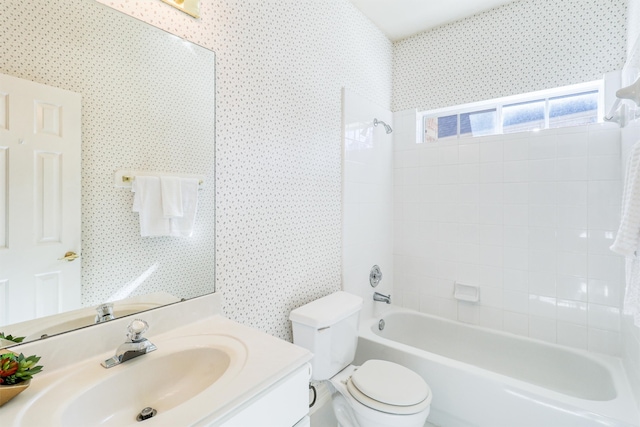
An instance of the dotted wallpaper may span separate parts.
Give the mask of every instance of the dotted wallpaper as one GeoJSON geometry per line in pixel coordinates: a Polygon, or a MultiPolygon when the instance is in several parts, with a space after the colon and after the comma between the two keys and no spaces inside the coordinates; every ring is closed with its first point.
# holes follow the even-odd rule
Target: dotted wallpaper
{"type": "Polygon", "coordinates": [[[214,287],[215,227],[215,115],[215,54],[198,46],[188,46],[179,38],[140,22],[92,1],[64,0],[11,0],[0,3],[0,72],[81,93],[82,100],[82,305],[96,305],[115,297],[133,296],[163,290],[179,297],[191,297],[212,291],[214,287]],[[114,171],[123,169],[202,174],[210,180],[200,192],[200,203],[193,238],[141,238],[139,231],[138,215],[132,212],[132,192],[128,189],[114,188],[114,171]]]}
{"type": "Polygon", "coordinates": [[[393,88],[393,112],[413,108],[424,110],[478,101],[600,79],[605,72],[621,69],[625,63],[627,0],[520,0],[394,43],[393,88]]]}
{"type": "Polygon", "coordinates": [[[214,50],[217,58],[216,131],[216,289],[223,294],[223,309],[228,317],[285,339],[292,339],[288,314],[293,308],[341,288],[341,163],[342,126],[341,87],[349,87],[388,109],[391,104],[392,43],[347,0],[201,0],[201,20],[196,20],[157,0],[99,0],[104,3],[214,50]]]}

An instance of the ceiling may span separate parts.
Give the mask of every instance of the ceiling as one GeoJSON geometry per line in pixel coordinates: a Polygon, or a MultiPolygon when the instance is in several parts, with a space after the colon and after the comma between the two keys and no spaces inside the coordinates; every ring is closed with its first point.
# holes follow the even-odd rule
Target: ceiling
{"type": "Polygon", "coordinates": [[[390,40],[396,41],[429,29],[467,17],[513,1],[515,0],[446,0],[446,3],[441,0],[350,0],[357,8],[385,33],[390,40]]]}

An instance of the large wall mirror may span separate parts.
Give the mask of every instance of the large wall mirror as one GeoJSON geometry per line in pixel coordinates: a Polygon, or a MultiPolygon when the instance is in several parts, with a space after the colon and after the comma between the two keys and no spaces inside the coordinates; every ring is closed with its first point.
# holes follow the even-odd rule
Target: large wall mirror
{"type": "MultiPolygon", "coordinates": [[[[0,87],[0,229],[4,230],[0,235],[0,333],[31,340],[94,324],[100,307],[105,304],[118,317],[214,292],[215,262],[215,53],[90,0],[7,0],[0,3],[0,74],[21,84],[31,82],[76,93],[79,101],[80,200],[75,200],[82,218],[67,226],[63,218],[47,220],[61,229],[77,227],[81,235],[77,242],[61,244],[55,238],[38,241],[36,233],[20,231],[16,224],[33,213],[29,207],[15,213],[15,198],[33,198],[28,191],[42,179],[33,172],[12,163],[18,151],[29,148],[32,141],[2,127],[23,113],[10,110],[12,94],[0,87]],[[132,211],[133,195],[130,188],[116,185],[116,171],[123,169],[163,174],[189,174],[204,177],[198,196],[198,209],[191,237],[141,237],[138,213],[132,211]],[[24,265],[35,264],[41,256],[34,250],[13,258],[6,256],[19,245],[13,239],[19,235],[24,241],[55,249],[55,255],[48,255],[49,277],[15,279],[16,258],[24,265]],[[70,265],[78,265],[80,281],[75,288],[57,275],[70,265]],[[78,259],[64,258],[68,251],[78,253],[78,259]]],[[[65,120],[69,115],[54,102],[41,102],[39,92],[31,94],[33,103],[45,105],[33,109],[46,130],[56,129],[67,136],[71,132],[65,120]]],[[[48,196],[35,195],[35,215],[56,217],[50,213],[59,205],[56,192],[65,193],[65,175],[60,173],[61,182],[52,184],[48,196]]],[[[39,173],[56,175],[57,168],[74,157],[54,152],[56,161],[36,160],[39,173]]],[[[10,341],[0,341],[0,346],[12,345],[10,341]]]]}

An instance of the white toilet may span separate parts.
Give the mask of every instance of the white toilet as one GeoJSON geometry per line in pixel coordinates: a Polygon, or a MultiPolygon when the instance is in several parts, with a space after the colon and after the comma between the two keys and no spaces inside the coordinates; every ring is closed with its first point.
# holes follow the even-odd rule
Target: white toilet
{"type": "Polygon", "coordinates": [[[293,327],[294,343],[315,353],[312,362],[312,380],[319,381],[327,380],[338,393],[334,393],[333,404],[335,415],[342,427],[423,427],[429,413],[432,396],[430,388],[418,374],[400,365],[391,362],[379,360],[369,360],[359,367],[352,365],[357,345],[359,312],[362,306],[362,298],[345,292],[337,292],[293,310],[290,315],[293,327]]]}

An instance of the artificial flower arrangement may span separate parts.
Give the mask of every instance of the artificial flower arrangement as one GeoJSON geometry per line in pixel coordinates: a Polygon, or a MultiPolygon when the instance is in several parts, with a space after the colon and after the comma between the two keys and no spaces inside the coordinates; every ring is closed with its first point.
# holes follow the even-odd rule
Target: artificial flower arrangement
{"type": "Polygon", "coordinates": [[[0,406],[7,402],[24,390],[29,386],[30,381],[33,376],[42,371],[43,367],[37,364],[40,359],[40,357],[34,355],[26,357],[22,353],[17,354],[7,350],[0,350],[0,406]]]}
{"type": "Polygon", "coordinates": [[[25,338],[26,337],[21,337],[15,336],[15,337],[9,334],[10,335],[5,335],[5,333],[4,332],[0,332],[0,340],[10,341],[14,343],[22,343],[25,338]]]}
{"type": "Polygon", "coordinates": [[[11,352],[0,354],[0,386],[7,385],[13,385],[30,380],[33,376],[41,371],[43,367],[35,364],[41,359],[34,355],[27,357],[25,357],[22,353],[18,354],[11,352]]]}

